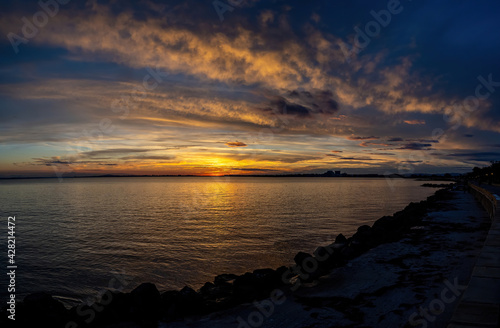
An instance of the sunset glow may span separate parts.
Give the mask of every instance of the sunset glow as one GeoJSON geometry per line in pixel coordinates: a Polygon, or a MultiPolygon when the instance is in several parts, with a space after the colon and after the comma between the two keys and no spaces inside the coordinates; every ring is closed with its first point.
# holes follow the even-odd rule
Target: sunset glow
{"type": "Polygon", "coordinates": [[[403,3],[388,25],[364,47],[346,52],[356,36],[356,26],[362,27],[374,19],[369,9],[344,4],[341,12],[332,3],[320,2],[306,6],[298,2],[289,3],[256,1],[243,1],[237,9],[224,13],[223,22],[211,3],[183,2],[184,5],[122,2],[119,9],[99,1],[88,1],[83,5],[71,2],[59,8],[58,13],[23,43],[14,37],[24,37],[22,17],[31,17],[40,9],[35,1],[22,5],[11,4],[1,13],[2,48],[0,103],[0,176],[53,176],[58,170],[69,176],[111,174],[192,175],[321,173],[327,170],[340,170],[352,173],[423,173],[464,172],[498,158],[500,138],[497,83],[500,79],[499,65],[487,65],[499,44],[484,32],[494,24],[494,16],[475,21],[468,12],[481,9],[479,4],[453,4],[454,11],[439,10],[433,2],[403,3]],[[444,17],[426,17],[427,28],[412,33],[411,26],[423,23],[420,11],[443,12],[452,23],[435,30],[444,17]],[[461,26],[475,26],[475,37],[463,32],[461,26]],[[437,52],[430,40],[446,48],[448,52],[437,52]]]}

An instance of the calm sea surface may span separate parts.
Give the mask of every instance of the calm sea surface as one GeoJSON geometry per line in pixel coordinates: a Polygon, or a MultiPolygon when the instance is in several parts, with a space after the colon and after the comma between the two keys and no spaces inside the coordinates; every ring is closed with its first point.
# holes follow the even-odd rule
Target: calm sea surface
{"type": "MultiPolygon", "coordinates": [[[[422,182],[410,180],[392,180],[393,191],[385,179],[336,178],[229,178],[169,177],[165,178],[102,178],[66,179],[60,184],[57,179],[37,180],[1,180],[0,185],[0,207],[2,240],[7,238],[7,216],[16,216],[16,235],[17,293],[18,297],[37,291],[45,291],[58,296],[69,303],[93,298],[104,288],[111,286],[129,291],[142,282],[154,282],[161,291],[182,288],[185,284],[197,289],[220,273],[240,274],[258,268],[274,268],[292,263],[294,255],[299,251],[313,252],[317,246],[331,243],[339,232],[351,236],[359,225],[371,223],[380,217],[402,209],[410,202],[423,200],[436,190],[420,187],[422,182]]],[[[0,296],[6,297],[6,278],[2,274],[0,296]]],[[[6,247],[2,248],[2,267],[7,264],[6,247]]]]}

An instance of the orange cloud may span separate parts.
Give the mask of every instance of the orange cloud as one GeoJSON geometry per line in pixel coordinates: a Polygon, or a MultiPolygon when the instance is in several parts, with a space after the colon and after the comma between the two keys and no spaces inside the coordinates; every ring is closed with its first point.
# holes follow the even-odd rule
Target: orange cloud
{"type": "Polygon", "coordinates": [[[424,125],[427,123],[423,120],[404,120],[404,123],[411,125],[424,125]]]}
{"type": "Polygon", "coordinates": [[[242,142],[237,141],[235,142],[227,142],[224,144],[230,147],[245,147],[248,145],[242,142]]]}

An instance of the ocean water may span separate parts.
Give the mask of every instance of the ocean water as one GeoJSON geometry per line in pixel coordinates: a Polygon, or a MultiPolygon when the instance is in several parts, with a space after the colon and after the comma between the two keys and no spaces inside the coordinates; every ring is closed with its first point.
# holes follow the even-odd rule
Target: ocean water
{"type": "MultiPolygon", "coordinates": [[[[240,177],[223,178],[205,177],[143,177],[137,178],[100,178],[66,179],[61,183],[56,179],[24,180],[0,180],[0,211],[2,240],[7,240],[7,216],[16,216],[16,293],[18,298],[36,291],[49,292],[69,304],[94,299],[104,289],[111,287],[129,292],[142,282],[154,282],[160,291],[182,288],[185,284],[197,289],[220,273],[240,274],[259,268],[275,268],[292,263],[294,255],[299,251],[313,252],[316,247],[333,242],[337,234],[352,235],[360,225],[372,223],[381,216],[391,214],[404,208],[409,202],[422,200],[433,193],[435,189],[420,187],[423,182],[405,179],[390,180],[391,188],[385,178],[262,178],[240,177]]],[[[2,274],[0,294],[2,301],[7,294],[7,278],[2,274]]],[[[7,252],[4,246],[2,265],[7,266],[7,252]]]]}

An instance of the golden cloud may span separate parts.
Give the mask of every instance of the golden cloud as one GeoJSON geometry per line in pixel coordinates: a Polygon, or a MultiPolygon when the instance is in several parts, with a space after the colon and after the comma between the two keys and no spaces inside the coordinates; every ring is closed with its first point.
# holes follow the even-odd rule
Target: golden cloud
{"type": "Polygon", "coordinates": [[[248,145],[242,142],[237,141],[235,142],[226,142],[225,145],[227,145],[229,147],[245,147],[248,145]]]}

